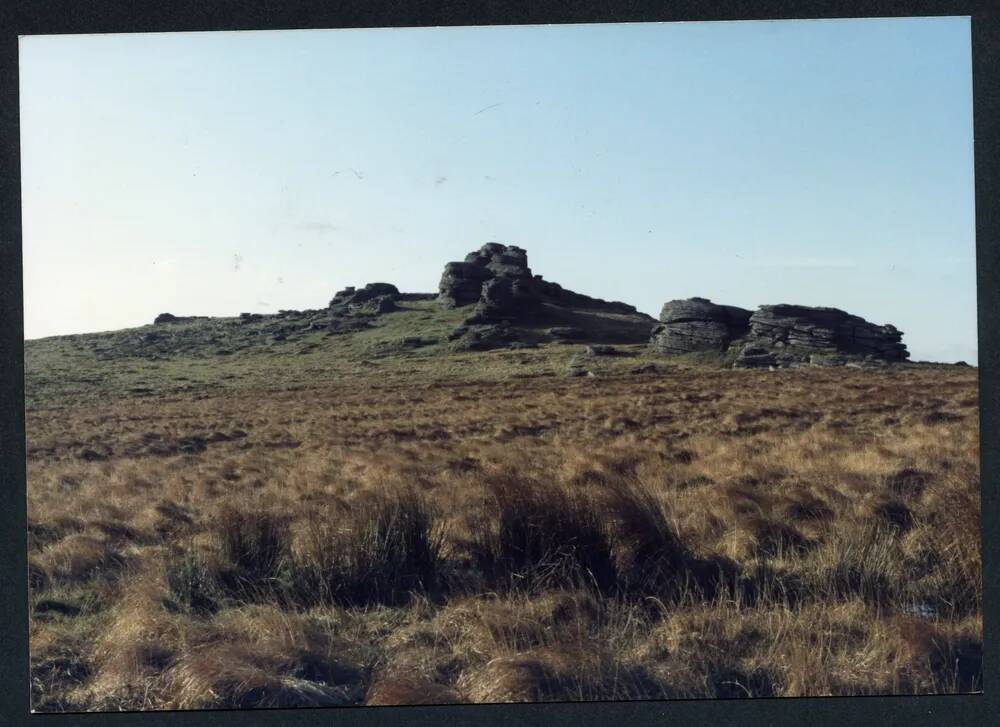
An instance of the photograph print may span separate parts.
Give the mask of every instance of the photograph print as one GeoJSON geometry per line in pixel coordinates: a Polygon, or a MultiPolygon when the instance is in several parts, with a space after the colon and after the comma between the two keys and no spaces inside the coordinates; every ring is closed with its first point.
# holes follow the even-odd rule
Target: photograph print
{"type": "Polygon", "coordinates": [[[979,693],[983,651],[976,280],[970,22],[966,17],[21,36],[19,47],[31,709],[39,713],[979,693]]]}

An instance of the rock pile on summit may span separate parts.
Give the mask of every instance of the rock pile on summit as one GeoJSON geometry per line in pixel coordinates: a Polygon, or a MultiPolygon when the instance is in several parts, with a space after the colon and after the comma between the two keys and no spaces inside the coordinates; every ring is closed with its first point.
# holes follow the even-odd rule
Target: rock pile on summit
{"type": "MultiPolygon", "coordinates": [[[[370,282],[361,288],[347,287],[337,292],[324,310],[280,311],[275,315],[244,313],[225,326],[237,326],[250,338],[268,334],[275,343],[321,330],[329,337],[383,326],[385,317],[400,315],[404,321],[417,321],[412,334],[433,331],[433,336],[407,335],[388,344],[381,341],[371,349],[378,355],[444,343],[452,351],[482,351],[501,348],[528,349],[547,343],[585,346],[569,366],[572,375],[583,375],[597,356],[632,355],[632,351],[611,346],[648,343],[654,352],[667,357],[695,352],[714,352],[736,368],[834,366],[876,367],[909,359],[900,331],[893,326],[875,324],[839,309],[782,304],[760,306],[754,311],[697,297],[664,303],[658,321],[625,303],[607,301],[568,290],[532,272],[525,249],[492,241],[467,254],[462,261],[446,263],[436,293],[403,293],[392,283],[370,282]],[[443,309],[458,309],[453,313],[431,312],[426,305],[408,306],[405,302],[433,300],[443,309]],[[455,327],[446,335],[437,326],[449,318],[455,327]]],[[[172,325],[198,319],[163,313],[154,318],[157,330],[145,333],[144,345],[187,336],[189,326],[172,325]]]]}
{"type": "Polygon", "coordinates": [[[463,262],[451,262],[446,264],[439,286],[438,300],[447,308],[477,303],[477,312],[483,320],[493,320],[512,319],[517,317],[517,312],[537,302],[537,292],[527,260],[527,251],[515,246],[507,246],[497,243],[488,243],[479,249],[468,254],[463,262]]]}
{"type": "Polygon", "coordinates": [[[604,301],[567,290],[532,273],[524,248],[492,242],[468,254],[462,262],[447,263],[439,284],[438,301],[445,309],[475,304],[474,309],[450,337],[457,349],[477,349],[528,345],[545,340],[584,340],[638,342],[647,339],[654,320],[625,303],[604,301]]]}
{"type": "Polygon", "coordinates": [[[661,324],[654,329],[650,343],[656,352],[667,356],[697,351],[735,352],[734,366],[738,368],[791,367],[806,365],[843,365],[874,366],[907,359],[909,355],[900,332],[893,325],[877,325],[838,309],[792,305],[762,305],[755,312],[733,306],[719,305],[703,298],[670,301],[664,305],[660,317],[661,324]]]}

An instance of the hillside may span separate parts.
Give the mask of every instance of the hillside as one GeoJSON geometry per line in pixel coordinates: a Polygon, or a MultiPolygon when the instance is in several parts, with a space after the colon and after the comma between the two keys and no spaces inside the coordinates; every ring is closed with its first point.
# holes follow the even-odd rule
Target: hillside
{"type": "MultiPolygon", "coordinates": [[[[258,388],[281,390],[374,379],[380,385],[432,378],[456,380],[500,379],[546,374],[564,375],[573,355],[584,349],[584,342],[549,342],[538,347],[481,351],[457,351],[447,336],[473,312],[473,306],[445,309],[431,299],[401,303],[397,310],[368,319],[364,329],[339,333],[311,327],[314,319],[326,320],[323,310],[248,318],[206,318],[99,333],[46,338],[25,342],[26,401],[29,409],[116,397],[195,396],[258,388]]],[[[641,343],[620,346],[626,356],[601,358],[601,369],[624,370],[653,361],[653,354],[641,343]]],[[[568,308],[558,311],[564,321],[594,320],[594,316],[568,308]]],[[[540,332],[552,324],[548,321],[540,325],[540,332]]]]}
{"type": "Polygon", "coordinates": [[[982,686],[982,576],[980,568],[978,374],[972,367],[908,363],[899,331],[830,309],[762,305],[756,312],[694,299],[667,302],[658,322],[627,305],[576,294],[531,274],[519,248],[488,246],[445,268],[438,295],[403,293],[387,282],[343,289],[322,309],[223,318],[163,316],[140,328],[25,342],[32,704],[39,711],[189,709],[477,702],[949,693],[982,686]]]}

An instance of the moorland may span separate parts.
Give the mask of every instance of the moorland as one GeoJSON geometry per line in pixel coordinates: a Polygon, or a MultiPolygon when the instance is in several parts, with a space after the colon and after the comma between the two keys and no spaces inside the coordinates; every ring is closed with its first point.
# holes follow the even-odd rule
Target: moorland
{"type": "Polygon", "coordinates": [[[349,331],[310,325],[306,314],[188,319],[120,331],[43,339],[25,343],[32,707],[39,711],[124,710],[480,702],[940,693],[981,689],[982,653],[977,372],[971,367],[901,362],[873,370],[841,366],[735,370],[717,355],[662,356],[642,342],[617,343],[611,352],[560,339],[480,351],[448,340],[472,309],[415,297],[349,331]]]}

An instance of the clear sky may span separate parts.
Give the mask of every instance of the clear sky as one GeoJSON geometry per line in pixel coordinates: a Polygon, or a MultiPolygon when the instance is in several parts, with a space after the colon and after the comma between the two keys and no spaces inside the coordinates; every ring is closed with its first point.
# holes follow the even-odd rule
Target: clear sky
{"type": "Polygon", "coordinates": [[[379,280],[409,291],[435,291],[443,264],[493,240],[524,246],[533,271],[582,293],[626,301],[655,316],[664,301],[698,295],[745,307],[782,302],[835,306],[903,330],[914,359],[976,361],[976,332],[970,28],[963,18],[53,36],[21,38],[21,124],[26,338],[149,324],[157,313],[217,315],[324,307],[337,289],[379,280]]]}

